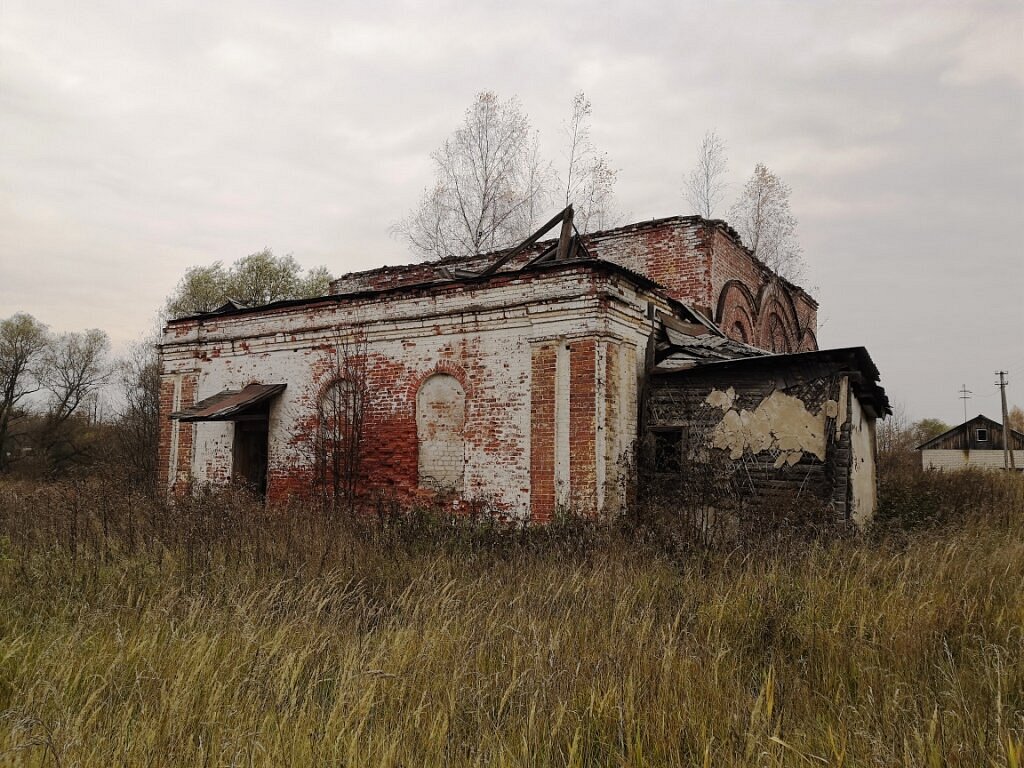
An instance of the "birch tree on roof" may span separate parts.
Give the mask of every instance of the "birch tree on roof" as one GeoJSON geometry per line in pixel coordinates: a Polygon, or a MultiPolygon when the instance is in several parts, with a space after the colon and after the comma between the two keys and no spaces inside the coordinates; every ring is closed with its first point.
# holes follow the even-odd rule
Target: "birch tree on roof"
{"type": "Polygon", "coordinates": [[[802,275],[805,266],[795,233],[797,222],[791,212],[789,203],[790,187],[764,165],[759,163],[730,212],[729,221],[739,234],[743,242],[759,260],[788,280],[797,281],[802,275]]]}
{"type": "Polygon", "coordinates": [[[415,254],[427,259],[472,255],[508,246],[529,236],[550,205],[550,191],[553,174],[551,164],[541,159],[537,135],[515,97],[502,102],[494,92],[485,91],[478,94],[465,113],[462,125],[431,155],[435,172],[434,184],[425,190],[418,204],[407,217],[393,226],[392,232],[407,242],[415,254]]]}
{"type": "Polygon", "coordinates": [[[685,195],[694,212],[708,219],[714,218],[716,210],[723,200],[726,188],[725,175],[727,171],[727,160],[725,144],[714,131],[708,131],[703,138],[695,165],[685,182],[685,195]]]}
{"type": "Polygon", "coordinates": [[[571,117],[564,127],[568,143],[566,175],[564,185],[564,205],[572,204],[574,208],[574,222],[581,232],[597,231],[616,224],[613,196],[618,171],[610,166],[607,154],[597,149],[591,137],[591,124],[592,106],[582,90],[574,96],[571,117]]]}

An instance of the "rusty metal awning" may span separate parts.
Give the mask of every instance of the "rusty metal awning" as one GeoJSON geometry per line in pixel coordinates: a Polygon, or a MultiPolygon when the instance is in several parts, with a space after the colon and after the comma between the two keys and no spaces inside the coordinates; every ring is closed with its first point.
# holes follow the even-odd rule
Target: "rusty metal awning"
{"type": "Polygon", "coordinates": [[[170,414],[170,418],[184,422],[237,420],[259,410],[258,406],[277,396],[286,388],[286,384],[250,384],[240,390],[225,390],[205,399],[186,409],[170,414]]]}

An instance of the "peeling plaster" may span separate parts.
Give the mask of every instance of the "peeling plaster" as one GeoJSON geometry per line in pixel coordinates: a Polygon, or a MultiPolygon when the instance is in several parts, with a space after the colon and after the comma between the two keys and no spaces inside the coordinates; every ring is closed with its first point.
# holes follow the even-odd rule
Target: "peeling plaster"
{"type": "Polygon", "coordinates": [[[730,387],[728,390],[724,391],[713,389],[711,393],[707,396],[706,402],[713,407],[718,407],[724,410],[730,410],[735,402],[736,394],[734,388],[730,387]]]}
{"type": "Polygon", "coordinates": [[[707,403],[724,411],[724,417],[711,434],[712,446],[729,451],[731,460],[739,460],[747,450],[754,455],[768,450],[777,453],[775,468],[796,465],[805,454],[812,454],[820,461],[824,461],[826,454],[826,419],[839,415],[839,404],[833,400],[826,401],[818,414],[811,412],[801,400],[777,390],[760,402],[754,411],[734,408],[736,395],[732,387],[725,391],[714,389],[706,398],[707,403]]]}

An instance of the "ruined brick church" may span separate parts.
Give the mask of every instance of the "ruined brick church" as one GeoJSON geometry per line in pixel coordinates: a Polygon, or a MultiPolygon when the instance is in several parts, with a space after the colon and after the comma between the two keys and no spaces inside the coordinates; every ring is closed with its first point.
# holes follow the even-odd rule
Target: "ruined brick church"
{"type": "Polygon", "coordinates": [[[534,236],[510,251],[347,274],[332,282],[329,296],[249,308],[230,302],[215,312],[169,321],[161,343],[160,483],[172,494],[199,483],[247,482],[274,500],[309,494],[325,476],[318,440],[328,426],[358,426],[356,441],[327,470],[337,474],[344,463],[354,498],[387,497],[413,502],[442,494],[451,500],[482,500],[509,519],[543,523],[563,508],[590,513],[615,513],[626,503],[625,482],[645,445],[643,463],[651,473],[685,481],[688,463],[714,454],[729,461],[752,495],[781,488],[812,495],[832,506],[839,520],[868,520],[875,504],[874,422],[889,410],[876,370],[864,348],[819,351],[816,336],[817,303],[803,289],[779,277],[753,256],[726,223],[690,215],[642,222],[583,236],[575,233],[569,208],[534,236]],[[539,239],[561,223],[555,238],[539,239]]]}

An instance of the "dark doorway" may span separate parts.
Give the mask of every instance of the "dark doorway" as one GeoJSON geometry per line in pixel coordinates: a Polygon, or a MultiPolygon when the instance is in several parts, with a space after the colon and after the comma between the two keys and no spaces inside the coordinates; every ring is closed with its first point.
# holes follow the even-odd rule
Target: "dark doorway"
{"type": "Polygon", "coordinates": [[[233,454],[233,480],[237,483],[243,484],[262,497],[266,495],[267,485],[269,419],[263,414],[235,420],[233,454]]]}

